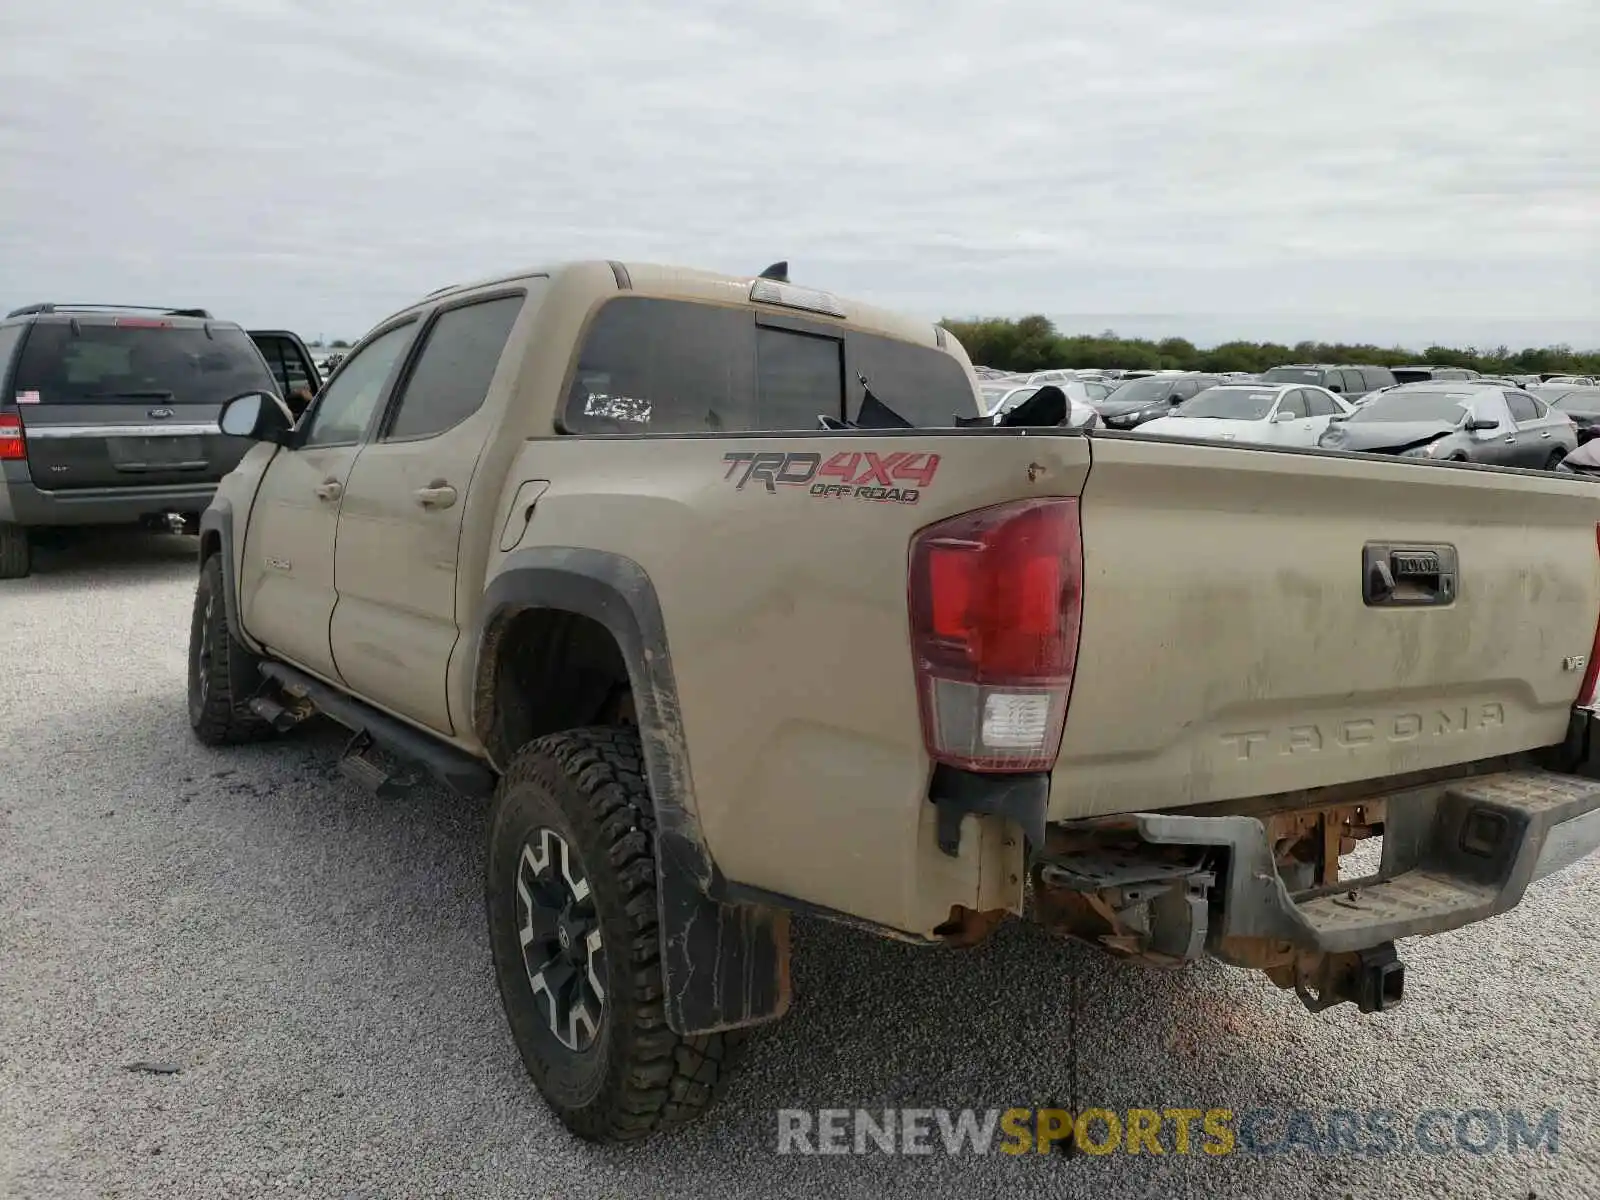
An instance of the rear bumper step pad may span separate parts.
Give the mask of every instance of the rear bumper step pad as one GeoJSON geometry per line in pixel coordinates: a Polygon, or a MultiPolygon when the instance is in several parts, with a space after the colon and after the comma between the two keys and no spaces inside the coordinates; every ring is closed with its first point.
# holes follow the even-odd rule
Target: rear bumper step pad
{"type": "Polygon", "coordinates": [[[1263,823],[1252,817],[1139,813],[1112,820],[1126,828],[1130,822],[1143,842],[1161,845],[1226,848],[1230,852],[1221,915],[1211,926],[1212,937],[1262,938],[1329,953],[1356,951],[1396,939],[1455,929],[1513,908],[1531,883],[1600,849],[1600,781],[1528,768],[1476,777],[1388,795],[1382,868],[1375,878],[1349,881],[1326,893],[1295,899],[1279,876],[1263,823]]]}

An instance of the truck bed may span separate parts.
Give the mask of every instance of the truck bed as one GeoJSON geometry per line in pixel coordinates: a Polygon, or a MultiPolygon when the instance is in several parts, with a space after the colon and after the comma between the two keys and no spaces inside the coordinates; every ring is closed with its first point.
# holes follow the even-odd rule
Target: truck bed
{"type": "Polygon", "coordinates": [[[1086,572],[1082,636],[1065,736],[1052,783],[1052,819],[1206,803],[1420,771],[1556,744],[1564,737],[1600,615],[1600,490],[1551,475],[1336,455],[1228,448],[1112,435],[1092,438],[1092,465],[1081,499],[1086,572]],[[1372,605],[1364,595],[1364,550],[1373,545],[1450,548],[1456,560],[1455,594],[1447,605],[1372,605]]]}
{"type": "Polygon", "coordinates": [[[1050,821],[1231,801],[1482,760],[1561,742],[1600,615],[1600,492],[1583,481],[1527,472],[1050,430],[922,430],[529,441],[508,478],[550,480],[526,536],[532,544],[604,547],[641,565],[660,597],[690,760],[692,803],[706,846],[728,881],[839,910],[890,928],[925,932],[948,917],[952,896],[977,909],[1017,904],[1020,849],[990,821],[951,858],[939,850],[913,661],[907,599],[908,552],[918,531],[954,515],[1022,498],[1079,497],[1084,567],[1081,633],[1063,740],[1050,782],[1050,821]],[[1456,589],[1448,604],[1402,607],[1366,603],[1364,553],[1377,542],[1406,595],[1424,586],[1406,577],[1405,547],[1453,551],[1456,589]]]}

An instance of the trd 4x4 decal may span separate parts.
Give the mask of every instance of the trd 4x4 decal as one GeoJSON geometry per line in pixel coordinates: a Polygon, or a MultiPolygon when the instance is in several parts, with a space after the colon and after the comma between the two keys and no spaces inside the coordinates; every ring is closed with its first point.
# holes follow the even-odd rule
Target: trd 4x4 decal
{"type": "Polygon", "coordinates": [[[876,502],[917,504],[921,490],[932,484],[941,456],[926,452],[837,452],[825,461],[819,452],[746,452],[724,454],[725,480],[735,480],[736,490],[744,490],[749,483],[761,484],[770,493],[777,493],[779,486],[808,486],[809,494],[816,497],[853,498],[876,502]]]}

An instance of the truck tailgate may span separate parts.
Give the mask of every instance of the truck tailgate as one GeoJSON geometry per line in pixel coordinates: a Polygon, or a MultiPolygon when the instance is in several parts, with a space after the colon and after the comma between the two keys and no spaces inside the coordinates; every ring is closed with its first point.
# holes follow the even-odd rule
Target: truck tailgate
{"type": "Polygon", "coordinates": [[[1081,500],[1085,577],[1081,641],[1065,735],[1052,781],[1051,820],[1258,796],[1434,768],[1551,745],[1563,739],[1600,615],[1600,489],[1552,475],[1177,443],[1114,435],[1092,438],[1092,465],[1081,500]]]}

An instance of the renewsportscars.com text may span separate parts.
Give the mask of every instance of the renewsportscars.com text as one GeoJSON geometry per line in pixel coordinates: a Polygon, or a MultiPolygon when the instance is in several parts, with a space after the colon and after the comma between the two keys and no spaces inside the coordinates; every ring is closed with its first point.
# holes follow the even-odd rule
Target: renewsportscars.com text
{"type": "Polygon", "coordinates": [[[1559,1151],[1559,1110],[1549,1109],[1533,1112],[1484,1108],[1430,1109],[1411,1117],[1390,1109],[1255,1109],[1238,1111],[1220,1108],[1086,1109],[1076,1116],[1061,1108],[921,1109],[838,1109],[777,1111],[777,1152],[781,1154],[1004,1155],[1062,1152],[1072,1146],[1086,1154],[1271,1155],[1287,1153],[1369,1156],[1403,1153],[1435,1155],[1533,1152],[1552,1155],[1559,1151]]]}

